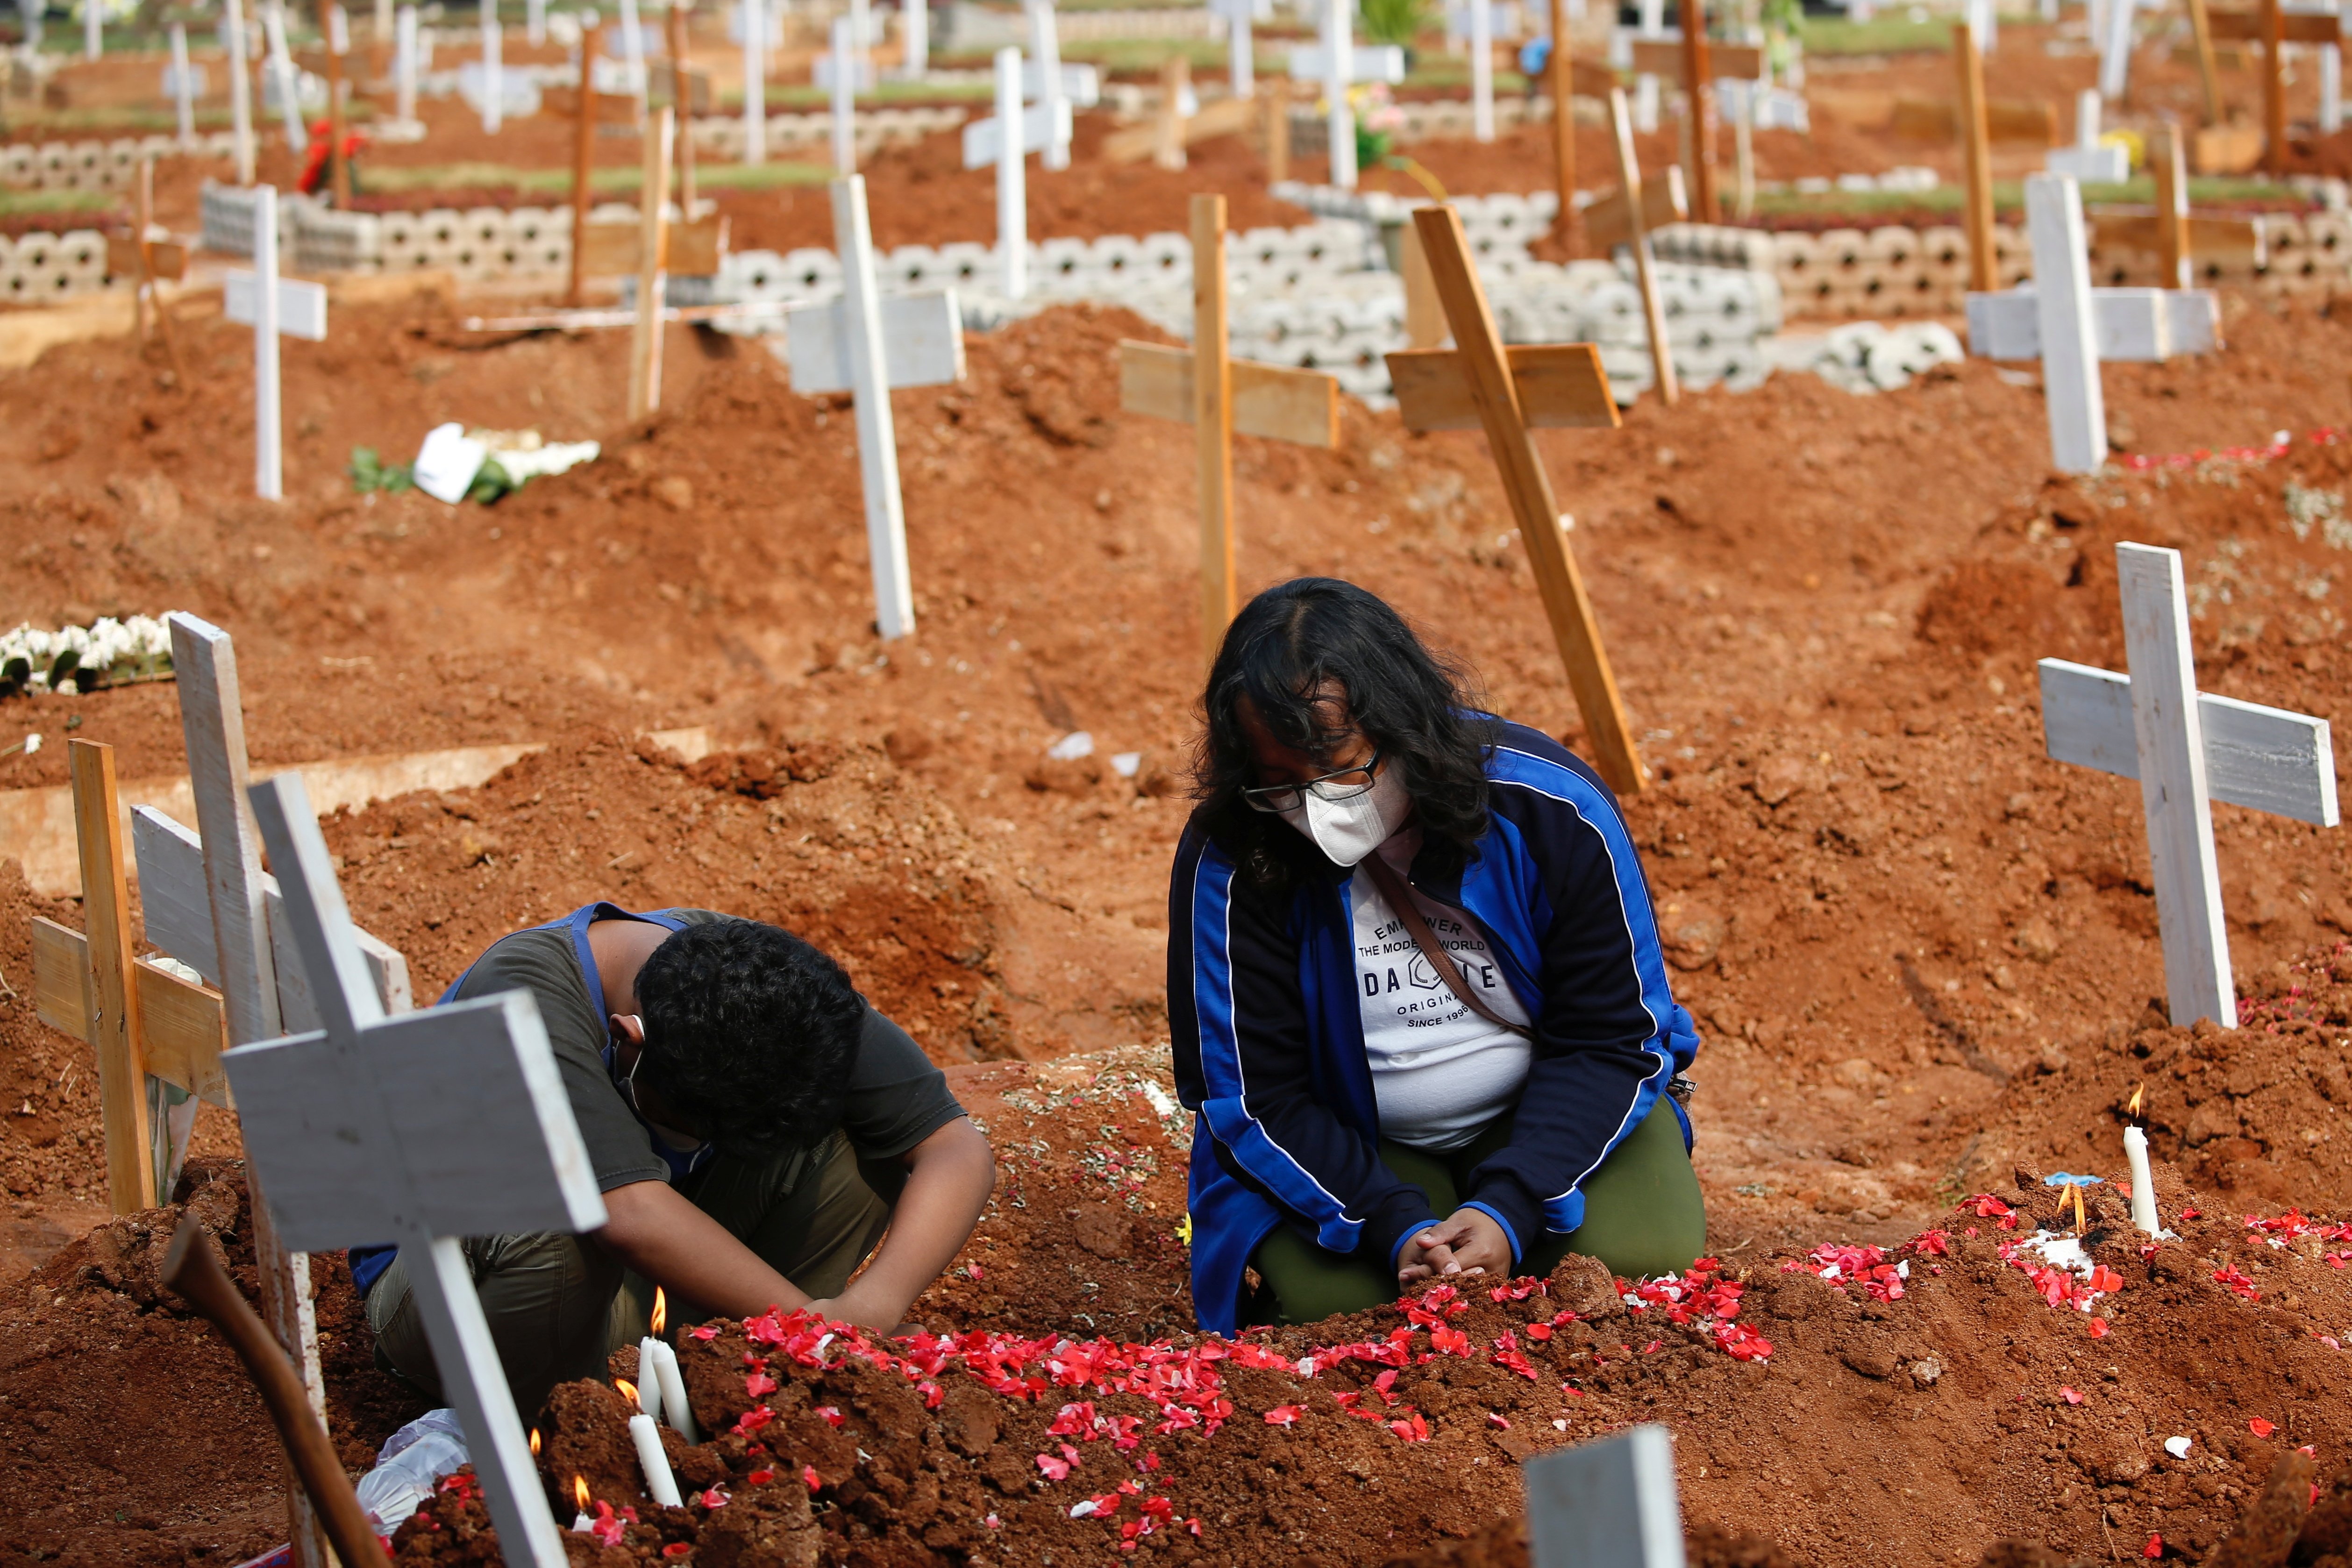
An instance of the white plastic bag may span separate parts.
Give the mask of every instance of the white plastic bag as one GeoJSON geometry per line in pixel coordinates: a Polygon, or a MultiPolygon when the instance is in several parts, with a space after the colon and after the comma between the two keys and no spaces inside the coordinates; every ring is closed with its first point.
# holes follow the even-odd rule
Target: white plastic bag
{"type": "Polygon", "coordinates": [[[356,1483],[357,1499],[380,1534],[389,1536],[433,1495],[439,1481],[469,1462],[469,1452],[457,1412],[446,1407],[432,1410],[399,1429],[383,1445],[376,1467],[356,1483]]]}

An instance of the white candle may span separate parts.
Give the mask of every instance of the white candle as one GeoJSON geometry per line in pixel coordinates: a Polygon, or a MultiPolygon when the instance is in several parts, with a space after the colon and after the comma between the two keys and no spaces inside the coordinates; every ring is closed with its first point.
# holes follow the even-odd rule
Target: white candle
{"type": "Polygon", "coordinates": [[[682,1500],[666,1457],[656,1423],[650,1415],[641,1414],[629,1418],[629,1431],[646,1480],[648,1494],[656,1504],[671,1507],[682,1506],[682,1500]]]}
{"type": "Polygon", "coordinates": [[[591,1515],[584,1511],[576,1514],[571,1531],[583,1533],[592,1531],[593,1521],[591,1515]]]}
{"type": "Polygon", "coordinates": [[[665,1341],[656,1340],[651,1342],[657,1373],[660,1397],[665,1419],[691,1446],[698,1441],[695,1426],[684,1386],[681,1370],[673,1347],[665,1341]]]}
{"type": "Polygon", "coordinates": [[[2154,1196],[2147,1136],[2143,1129],[2135,1126],[2125,1129],[2124,1142],[2131,1171],[2132,1189],[2131,1198],[2133,1222],[2136,1227],[2152,1237],[2160,1234],[2160,1224],[2154,1196]]]}
{"type": "Polygon", "coordinates": [[[661,1415],[660,1392],[656,1364],[656,1347],[660,1342],[649,1336],[640,1341],[637,1387],[640,1411],[648,1417],[657,1417],[661,1415]]]}

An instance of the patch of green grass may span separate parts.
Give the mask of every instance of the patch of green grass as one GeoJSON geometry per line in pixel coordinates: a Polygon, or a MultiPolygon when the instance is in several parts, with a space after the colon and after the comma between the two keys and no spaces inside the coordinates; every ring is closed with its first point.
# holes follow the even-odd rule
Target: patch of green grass
{"type": "MultiPolygon", "coordinates": [[[[940,101],[986,101],[993,94],[992,82],[930,84],[883,81],[873,91],[856,94],[857,103],[864,107],[940,101]]],[[[782,86],[770,85],[764,99],[770,110],[803,111],[826,108],[830,102],[830,91],[807,83],[782,86]]],[[[740,113],[743,100],[740,83],[730,90],[722,87],[716,91],[717,105],[722,111],[740,113]]]]}
{"type": "MultiPolygon", "coordinates": [[[[569,194],[571,172],[561,169],[527,169],[503,163],[472,163],[371,169],[360,164],[362,193],[389,195],[413,192],[513,190],[525,194],[547,195],[569,194]]],[[[695,173],[698,189],[759,190],[822,184],[831,176],[831,165],[773,161],[758,165],[698,161],[695,173]]],[[[643,185],[641,166],[598,168],[592,173],[591,190],[599,195],[635,192],[643,185]]]]}
{"type": "Polygon", "coordinates": [[[74,190],[26,190],[0,189],[0,217],[58,212],[100,211],[114,207],[119,201],[114,193],[74,190]]]}
{"type": "Polygon", "coordinates": [[[1873,55],[1914,52],[1948,52],[1950,47],[1952,21],[1948,17],[1934,17],[1916,22],[1902,15],[1892,15],[1864,22],[1813,16],[1805,17],[1796,31],[1809,55],[1873,55]]]}
{"type": "MultiPolygon", "coordinates": [[[[1758,193],[1756,213],[1764,217],[1808,216],[1848,218],[1860,222],[1898,215],[1924,215],[1940,221],[1958,221],[1965,195],[1962,186],[1947,184],[1924,191],[1835,191],[1808,194],[1787,190],[1758,193]]],[[[2306,204],[2308,198],[2289,187],[2245,178],[2191,179],[2189,192],[2192,206],[2210,208],[2306,204]]],[[[2152,205],[2155,198],[2153,177],[2143,176],[2119,184],[2095,184],[2081,186],[2085,206],[2152,205]]],[[[2022,184],[2019,182],[1996,182],[1993,194],[1996,210],[2005,214],[2023,210],[2022,184]]]]}

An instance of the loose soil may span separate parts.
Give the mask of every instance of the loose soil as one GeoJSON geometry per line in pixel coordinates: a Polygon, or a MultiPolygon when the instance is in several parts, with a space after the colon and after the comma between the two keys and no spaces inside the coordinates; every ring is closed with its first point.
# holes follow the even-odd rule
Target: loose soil
{"type": "MultiPolygon", "coordinates": [[[[1474,1352],[1394,1369],[1427,1442],[1340,1412],[1375,1369],[1212,1366],[1232,1413],[1170,1432],[1135,1394],[1062,1389],[1012,1402],[942,1361],[937,1413],[907,1378],[774,1352],[767,1463],[730,1438],[693,1460],[737,1500],[666,1524],[748,1563],[761,1530],[860,1561],[1110,1559],[1132,1498],[1106,1523],[1067,1510],[1129,1475],[1203,1533],[1157,1525],[1144,1547],[1213,1560],[1379,1562],[1475,1538],[1512,1508],[1515,1455],[1654,1415],[1676,1428],[1692,1521],[1771,1538],[1790,1561],[1972,1560],[2010,1534],[2102,1559],[2164,1541],[2200,1556],[2262,1489],[2283,1439],[2342,1467],[2345,1282],[2315,1233],[2274,1250],[2244,1215],[2352,1215],[2340,1128],[2352,869],[2334,835],[2223,806],[2215,815],[2245,1027],[2175,1032],[2149,1015],[2162,973],[2135,786],[2046,760],[2032,687],[2041,656],[2121,667],[2112,548],[2131,539],[2184,551],[2202,688],[2326,716],[2342,707],[2343,503],[2352,449],[2306,434],[2352,425],[2346,323],[2328,307],[2226,298],[2226,354],[2107,373],[2112,436],[2126,457],[2224,454],[2053,480],[2037,391],[1979,362],[1866,399],[1802,378],[1630,410],[1623,431],[1541,437],[1656,785],[1628,802],[1685,999],[1702,1020],[1697,1159],[1717,1253],[1769,1360],[1736,1361],[1706,1325],[1631,1317],[1589,1278],[1452,1318],[1474,1352]],[[2106,1338],[1996,1255],[2017,1234],[1953,1203],[1979,1192],[2049,1220],[2040,1171],[2121,1174],[2121,1108],[2142,1085],[2166,1211],[2183,1238],[2141,1258],[2109,1186],[2092,1190],[2106,1338]],[[1782,1271],[1824,1242],[1885,1247],[1912,1270],[1899,1300],[1782,1271]],[[1044,1430],[1072,1398],[1150,1420],[1136,1450],[1044,1430]],[[1525,1326],[1566,1302],[1584,1316],[1544,1342],[1525,1326]],[[1055,1482],[1034,1463],[1067,1439],[1084,1462],[1055,1482]],[[1508,1327],[1535,1380],[1488,1359],[1508,1327]],[[1894,1251],[1932,1227],[1951,1252],[1894,1251]]],[[[289,500],[251,501],[247,335],[190,311],[181,337],[194,390],[121,342],[70,345],[0,381],[0,625],[187,607],[236,634],[254,756],[269,763],[496,741],[550,742],[484,787],[378,803],[327,824],[357,918],[409,955],[419,996],[436,994],[495,934],[588,900],[713,904],[805,930],[950,1070],[1005,1167],[992,1216],[918,1313],[939,1332],[1171,1345],[1196,1353],[1182,1281],[1182,1126],[1160,1114],[1165,869],[1181,821],[1196,667],[1190,433],[1118,412],[1114,344],[1149,329],[1116,310],[1063,309],[971,342],[965,385],[896,395],[920,630],[887,647],[874,638],[848,410],[796,395],[765,349],[677,331],[663,415],[625,425],[618,336],[457,340],[430,298],[339,308],[332,340],[287,348],[289,500]],[[603,459],[486,509],[352,492],[340,469],[355,445],[404,457],[443,418],[606,442],[603,459]],[[721,749],[692,765],[628,737],[684,723],[710,726],[721,749]],[[1083,728],[1097,754],[1055,764],[1045,747],[1083,728]]],[[[0,866],[0,1173],[27,1272],[0,1293],[2,1496],[0,1561],[232,1562],[280,1531],[282,1485],[263,1416],[224,1351],[152,1285],[170,1209],[96,1228],[98,1115],[86,1053],[32,1017],[25,921],[79,917],[0,866]]],[[[1237,443],[1244,585],[1323,571],[1374,588],[1477,669],[1496,710],[1584,742],[1491,466],[1476,437],[1416,437],[1352,405],[1332,453],[1237,443]]],[[[38,729],[52,744],[0,761],[0,788],[60,783],[67,734],[111,742],[126,778],[184,769],[171,687],[0,701],[0,745],[38,729]]],[[[344,1458],[355,1468],[413,1407],[373,1376],[349,1298],[325,1303],[344,1458]]],[[[722,1432],[748,1405],[740,1324],[689,1347],[706,1425],[722,1432]]],[[[232,1119],[205,1111],[195,1202],[235,1243],[232,1119]]],[[[1405,1326],[1392,1312],[1279,1337],[1286,1360],[1405,1326]]],[[[586,1449],[613,1438],[590,1387],[547,1418],[586,1449]]],[[[1763,1562],[1762,1546],[1700,1542],[1699,1560],[1763,1562]]],[[[1510,1559],[1507,1528],[1453,1560],[1510,1559]]]]}

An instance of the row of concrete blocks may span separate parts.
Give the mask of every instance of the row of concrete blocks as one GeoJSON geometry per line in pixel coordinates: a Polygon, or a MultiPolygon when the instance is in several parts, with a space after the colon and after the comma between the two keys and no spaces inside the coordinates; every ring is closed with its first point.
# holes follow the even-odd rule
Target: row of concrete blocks
{"type": "Polygon", "coordinates": [[[0,147],[0,186],[38,190],[97,190],[127,189],[133,184],[142,157],[173,155],[187,151],[226,158],[235,153],[230,132],[198,133],[185,149],[176,136],[158,134],[134,138],[13,143],[0,147]]]}
{"type": "Polygon", "coordinates": [[[107,279],[107,247],[103,235],[94,230],[78,230],[62,234],[29,233],[13,240],[0,236],[0,304],[30,305],[58,301],[103,288],[107,279]]]}

